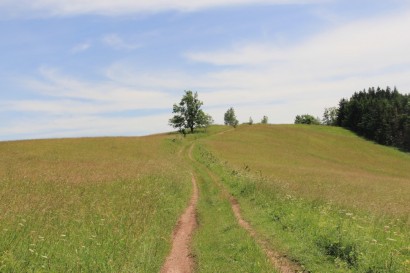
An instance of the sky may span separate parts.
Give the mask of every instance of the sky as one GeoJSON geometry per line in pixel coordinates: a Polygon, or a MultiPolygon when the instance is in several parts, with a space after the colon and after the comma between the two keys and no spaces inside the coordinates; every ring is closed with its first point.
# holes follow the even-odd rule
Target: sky
{"type": "Polygon", "coordinates": [[[325,107],[337,106],[341,98],[348,98],[355,92],[373,86],[396,86],[401,93],[410,93],[410,1],[398,0],[193,0],[87,0],[0,0],[0,140],[104,136],[136,136],[171,131],[168,121],[172,116],[172,104],[180,102],[185,90],[196,91],[203,104],[203,110],[211,115],[218,124],[223,124],[223,114],[232,106],[240,122],[246,122],[251,118],[258,123],[265,114],[273,124],[293,123],[297,114],[310,114],[321,118],[325,107]]]}

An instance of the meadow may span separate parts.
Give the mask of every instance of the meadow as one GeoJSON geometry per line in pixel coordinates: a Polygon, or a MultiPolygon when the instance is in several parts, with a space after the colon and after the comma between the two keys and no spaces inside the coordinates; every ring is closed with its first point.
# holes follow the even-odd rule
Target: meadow
{"type": "Polygon", "coordinates": [[[410,225],[409,221],[410,187],[410,155],[366,141],[343,129],[323,126],[265,125],[253,125],[239,127],[222,135],[217,134],[203,140],[195,152],[196,158],[216,173],[227,188],[240,202],[244,215],[261,235],[275,248],[286,254],[311,272],[408,272],[410,268],[410,225]]]}
{"type": "Polygon", "coordinates": [[[137,138],[94,138],[45,140],[6,142],[0,144],[0,272],[158,272],[170,248],[172,231],[179,216],[187,204],[191,191],[191,174],[184,160],[174,156],[181,147],[165,135],[137,138]]]}
{"type": "Polygon", "coordinates": [[[410,173],[410,155],[402,152],[366,141],[343,129],[323,126],[267,125],[241,125],[235,129],[225,126],[214,126],[185,138],[177,134],[166,134],[143,137],[60,139],[0,142],[0,272],[159,272],[171,248],[173,231],[192,194],[192,175],[196,178],[199,191],[199,198],[196,210],[197,225],[190,246],[195,265],[194,272],[281,272],[274,268],[260,242],[266,242],[271,249],[279,252],[308,272],[410,272],[410,173]],[[239,202],[243,218],[255,229],[255,238],[240,226],[232,210],[231,195],[239,202]]]}

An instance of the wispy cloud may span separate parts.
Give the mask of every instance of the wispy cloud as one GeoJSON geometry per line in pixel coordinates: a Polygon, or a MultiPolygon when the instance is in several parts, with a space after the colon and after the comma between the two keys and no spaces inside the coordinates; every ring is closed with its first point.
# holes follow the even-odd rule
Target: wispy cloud
{"type": "Polygon", "coordinates": [[[86,51],[91,47],[91,43],[89,42],[83,42],[85,43],[80,43],[74,46],[71,50],[71,52],[75,54],[78,53],[86,51]]]}
{"type": "MultiPolygon", "coordinates": [[[[410,12],[406,12],[386,17],[355,22],[326,31],[296,45],[290,45],[286,47],[278,47],[274,44],[256,43],[210,52],[190,52],[184,55],[191,61],[206,63],[213,66],[219,67],[219,72],[215,75],[220,81],[233,82],[246,89],[277,90],[284,88],[290,92],[297,89],[304,90],[315,89],[320,91],[320,86],[342,83],[348,79],[363,80],[352,91],[372,84],[379,85],[400,83],[410,83],[406,78],[410,76],[409,72],[410,58],[408,51],[410,47],[410,38],[407,34],[407,29],[410,24],[410,12]]],[[[340,84],[338,88],[349,88],[344,84],[340,84]]]]}
{"type": "Polygon", "coordinates": [[[105,36],[104,36],[102,40],[104,44],[109,46],[117,50],[133,50],[141,47],[141,45],[136,43],[131,43],[127,42],[117,34],[110,34],[105,36]]]}
{"type": "Polygon", "coordinates": [[[194,1],[186,0],[170,0],[166,1],[160,0],[143,1],[127,0],[119,0],[115,1],[109,0],[90,0],[86,1],[80,0],[21,0],[17,1],[7,0],[0,1],[0,8],[10,15],[24,15],[28,16],[33,13],[38,15],[47,16],[61,16],[87,14],[114,15],[127,14],[145,12],[159,12],[169,10],[181,11],[186,12],[210,8],[227,6],[250,5],[255,5],[259,4],[270,5],[303,4],[308,4],[332,1],[330,0],[198,0],[194,1]]]}

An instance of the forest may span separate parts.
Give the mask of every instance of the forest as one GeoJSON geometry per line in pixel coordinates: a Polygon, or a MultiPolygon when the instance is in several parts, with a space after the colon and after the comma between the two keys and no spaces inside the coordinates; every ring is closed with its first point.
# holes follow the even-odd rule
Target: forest
{"type": "Polygon", "coordinates": [[[370,89],[354,93],[350,99],[342,99],[339,103],[336,125],[349,129],[366,138],[383,145],[393,146],[405,151],[410,151],[410,94],[401,94],[395,87],[392,91],[390,87],[384,89],[371,87],[370,89]]]}

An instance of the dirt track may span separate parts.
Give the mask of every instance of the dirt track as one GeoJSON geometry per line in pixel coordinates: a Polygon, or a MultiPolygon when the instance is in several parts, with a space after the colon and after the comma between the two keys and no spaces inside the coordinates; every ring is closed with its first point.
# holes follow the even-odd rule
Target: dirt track
{"type": "MultiPolygon", "coordinates": [[[[171,252],[168,256],[164,265],[161,270],[161,273],[184,273],[193,272],[194,266],[194,261],[190,251],[190,243],[193,232],[197,226],[196,217],[196,207],[199,196],[198,187],[194,176],[192,176],[193,192],[189,205],[182,216],[180,218],[173,234],[173,243],[171,252]]],[[[211,170],[207,169],[208,174],[210,175],[214,183],[216,183],[224,195],[229,200],[233,212],[240,226],[248,232],[249,234],[258,244],[262,248],[274,267],[283,273],[306,272],[297,264],[288,259],[287,257],[271,249],[267,240],[263,239],[242,216],[240,206],[238,202],[227,190],[217,177],[211,170]]],[[[190,160],[195,161],[195,160],[192,156],[192,152],[194,145],[192,144],[189,149],[188,156],[190,160]]]]}
{"type": "Polygon", "coordinates": [[[187,273],[192,272],[194,267],[194,263],[193,258],[190,251],[190,243],[193,232],[197,226],[196,217],[196,206],[198,201],[199,195],[197,184],[193,175],[192,177],[193,191],[191,199],[189,205],[185,211],[181,216],[174,231],[173,236],[173,242],[171,251],[166,260],[166,261],[161,270],[161,273],[187,273]]]}
{"type": "Polygon", "coordinates": [[[249,234],[257,243],[264,251],[266,255],[269,259],[272,265],[282,273],[286,273],[305,272],[299,265],[295,263],[290,260],[285,256],[271,249],[268,242],[260,237],[249,223],[242,217],[241,212],[240,206],[238,202],[226,189],[221,183],[214,173],[209,170],[208,169],[208,173],[221,190],[227,199],[228,198],[231,205],[232,210],[237,220],[239,225],[249,233],[249,234]]]}

